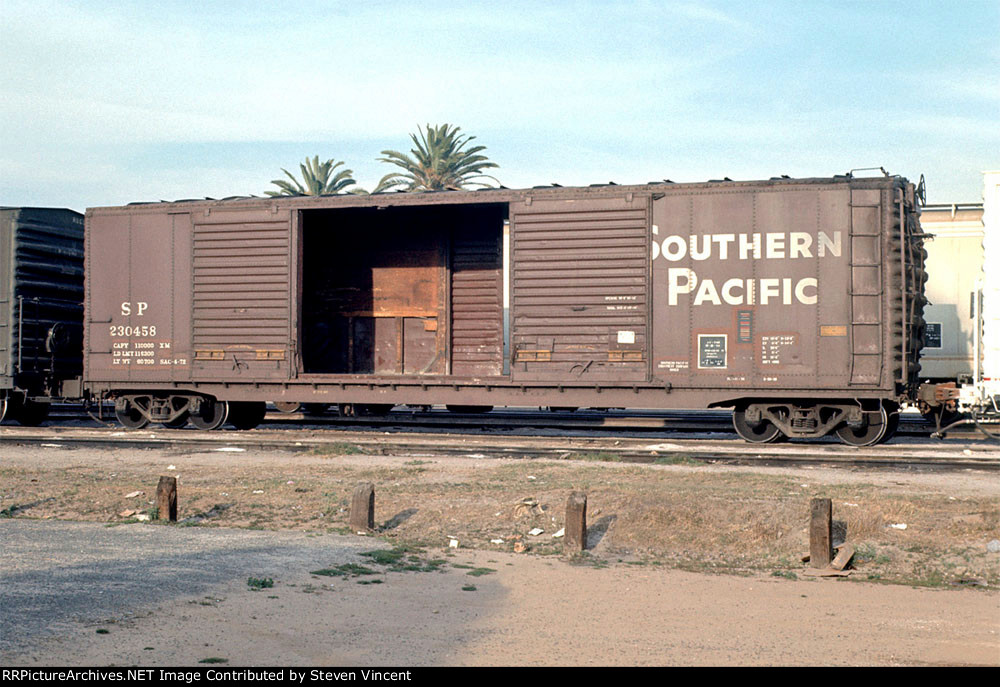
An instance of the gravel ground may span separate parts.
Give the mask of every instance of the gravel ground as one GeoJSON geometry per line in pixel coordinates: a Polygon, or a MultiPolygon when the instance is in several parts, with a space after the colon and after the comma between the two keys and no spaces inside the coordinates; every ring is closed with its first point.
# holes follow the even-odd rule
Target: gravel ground
{"type": "Polygon", "coordinates": [[[133,525],[111,528],[96,524],[15,520],[0,524],[4,561],[0,578],[4,665],[193,665],[206,659],[225,659],[229,665],[834,665],[1000,665],[1000,598],[996,593],[967,590],[943,591],[834,581],[718,576],[625,565],[602,567],[574,565],[558,559],[458,550],[437,573],[397,572],[338,578],[310,576],[311,569],[350,559],[374,543],[366,538],[133,525]],[[274,587],[252,592],[247,575],[274,577],[274,587]]]}

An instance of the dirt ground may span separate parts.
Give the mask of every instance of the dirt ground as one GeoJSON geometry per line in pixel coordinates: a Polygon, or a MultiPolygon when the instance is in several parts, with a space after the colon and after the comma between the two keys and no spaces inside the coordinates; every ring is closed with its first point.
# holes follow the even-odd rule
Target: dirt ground
{"type": "Polygon", "coordinates": [[[121,612],[105,614],[115,639],[97,633],[102,617],[63,618],[7,658],[16,664],[189,663],[220,656],[234,664],[347,663],[422,665],[990,664],[1000,665],[1000,555],[987,547],[1000,537],[1000,483],[994,474],[972,471],[937,473],[711,466],[673,458],[672,464],[638,465],[609,462],[599,454],[584,460],[505,460],[427,455],[365,456],[348,444],[307,452],[68,449],[62,446],[16,447],[0,444],[0,514],[17,522],[48,520],[100,523],[101,531],[244,532],[319,539],[345,539],[395,552],[396,560],[365,557],[355,547],[335,562],[302,563],[273,573],[274,587],[252,591],[242,570],[189,596],[179,591],[168,600],[123,601],[121,612]],[[804,577],[809,501],[819,496],[834,499],[835,532],[858,549],[849,579],[820,580],[804,577]],[[565,500],[573,489],[588,493],[589,551],[566,557],[556,533],[563,527],[565,500]],[[363,538],[345,537],[351,492],[362,480],[375,483],[377,532],[363,538]],[[178,476],[180,524],[135,521],[150,514],[157,480],[162,474],[178,476]]]}

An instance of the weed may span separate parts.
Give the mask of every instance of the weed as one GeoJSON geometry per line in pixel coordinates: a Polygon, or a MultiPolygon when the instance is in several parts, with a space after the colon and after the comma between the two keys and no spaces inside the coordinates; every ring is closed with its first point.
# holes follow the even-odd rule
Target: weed
{"type": "Polygon", "coordinates": [[[471,570],[466,574],[472,576],[477,577],[489,574],[497,571],[494,569],[482,567],[478,567],[471,570]]]}
{"type": "Polygon", "coordinates": [[[96,630],[96,634],[99,634],[104,635],[109,634],[109,630],[102,628],[100,628],[96,630]]]}
{"type": "Polygon", "coordinates": [[[199,663],[210,664],[217,664],[228,663],[228,659],[224,658],[216,657],[208,657],[200,660],[199,659],[199,663]]]}
{"type": "Polygon", "coordinates": [[[389,549],[383,549],[364,552],[359,555],[370,559],[373,563],[387,567],[389,572],[435,572],[446,562],[439,559],[425,561],[412,553],[422,550],[414,546],[402,545],[389,549]]]}
{"type": "Polygon", "coordinates": [[[659,456],[654,460],[654,464],[661,465],[679,465],[700,466],[705,464],[703,462],[693,459],[685,455],[674,454],[667,456],[659,456]]]}
{"type": "Polygon", "coordinates": [[[796,573],[792,571],[776,571],[772,572],[772,577],[780,577],[797,581],[798,577],[796,573]]]}
{"type": "Polygon", "coordinates": [[[621,458],[619,455],[607,452],[599,451],[601,452],[593,452],[571,453],[565,457],[568,460],[588,461],[605,462],[620,462],[621,458]]]}
{"type": "Polygon", "coordinates": [[[314,454],[329,456],[356,455],[366,453],[363,449],[357,445],[345,442],[336,442],[317,447],[313,451],[314,454]]]}
{"type": "Polygon", "coordinates": [[[400,547],[390,549],[382,549],[363,552],[359,555],[369,558],[375,564],[387,566],[399,564],[402,559],[407,552],[406,548],[400,547]]]}
{"type": "Polygon", "coordinates": [[[477,589],[475,585],[466,585],[462,587],[462,591],[477,591],[477,589]]]}
{"type": "Polygon", "coordinates": [[[351,576],[374,575],[379,573],[372,569],[353,563],[347,563],[331,568],[327,568],[313,571],[309,574],[320,576],[341,577],[351,576]]]}
{"type": "Polygon", "coordinates": [[[251,590],[258,591],[262,589],[274,587],[274,580],[270,578],[262,578],[248,577],[247,584],[251,590]]]}
{"type": "Polygon", "coordinates": [[[371,580],[358,580],[357,583],[362,585],[381,584],[384,582],[382,579],[373,579],[371,580]]]}

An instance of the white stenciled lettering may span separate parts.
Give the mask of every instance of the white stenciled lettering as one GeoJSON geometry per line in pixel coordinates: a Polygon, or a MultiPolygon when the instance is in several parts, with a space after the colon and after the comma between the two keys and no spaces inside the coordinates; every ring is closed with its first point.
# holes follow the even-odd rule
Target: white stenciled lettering
{"type": "Polygon", "coordinates": [[[744,289],[744,284],[743,280],[736,278],[727,280],[723,285],[722,292],[723,298],[728,305],[742,305],[744,299],[743,295],[735,296],[732,293],[734,289],[744,289]]]}
{"type": "Polygon", "coordinates": [[[781,280],[777,279],[766,278],[760,280],[761,289],[760,300],[760,305],[767,305],[771,297],[780,295],[778,285],[781,280]]]}
{"type": "Polygon", "coordinates": [[[706,235],[700,236],[692,235],[689,240],[690,246],[690,254],[692,259],[701,261],[710,257],[711,253],[711,237],[706,235]],[[698,251],[698,239],[701,238],[701,249],[698,251]]]}
{"type": "Polygon", "coordinates": [[[776,305],[779,301],[783,305],[792,305],[797,303],[805,305],[815,305],[818,299],[817,278],[808,277],[797,280],[790,278],[772,278],[752,279],[730,278],[721,283],[721,291],[715,280],[708,278],[700,279],[695,271],[687,268],[669,268],[668,273],[668,305],[673,306],[679,303],[679,297],[686,294],[694,294],[690,305],[755,305],[759,301],[759,305],[776,305]]]}
{"type": "Polygon", "coordinates": [[[812,305],[816,304],[818,299],[816,290],[818,285],[816,278],[804,278],[797,283],[795,289],[795,296],[802,304],[812,305]],[[813,292],[810,296],[805,293],[806,287],[812,288],[813,292]]]}
{"type": "Polygon", "coordinates": [[[781,233],[768,233],[766,236],[766,259],[783,259],[785,256],[785,235],[781,233]]]}
{"type": "Polygon", "coordinates": [[[825,257],[827,248],[836,258],[841,256],[841,231],[834,231],[832,240],[825,232],[820,231],[818,241],[819,245],[818,252],[819,257],[825,257]]]}
{"type": "Polygon", "coordinates": [[[670,261],[677,261],[683,259],[686,254],[687,245],[683,238],[675,235],[667,238],[663,240],[661,253],[663,257],[670,261]]]}
{"type": "Polygon", "coordinates": [[[761,257],[760,234],[756,233],[751,235],[743,234],[739,234],[739,255],[741,260],[749,259],[751,252],[754,259],[758,259],[761,257]]]}
{"type": "Polygon", "coordinates": [[[701,281],[693,302],[694,305],[699,305],[707,301],[719,306],[721,302],[713,280],[709,279],[701,281]]]}
{"type": "Polygon", "coordinates": [[[712,237],[713,241],[718,244],[718,256],[720,260],[724,260],[728,259],[728,251],[729,245],[735,241],[735,234],[717,234],[712,237]]]}
{"type": "Polygon", "coordinates": [[[812,256],[810,249],[813,239],[811,235],[805,232],[790,232],[790,246],[789,257],[793,259],[800,257],[811,258],[812,256]]]}
{"type": "Polygon", "coordinates": [[[677,295],[691,293],[697,282],[697,277],[693,270],[686,268],[670,268],[668,271],[669,287],[668,292],[668,299],[669,305],[677,305],[677,295]],[[681,283],[682,278],[685,281],[681,283]]]}
{"type": "MultiPolygon", "coordinates": [[[[651,253],[654,260],[661,256],[672,262],[680,261],[689,255],[694,260],[700,261],[715,258],[722,260],[736,259],[741,260],[776,260],[810,258],[814,257],[814,244],[818,257],[841,256],[843,231],[834,231],[829,233],[821,231],[814,235],[807,232],[774,232],[734,234],[697,234],[686,237],[674,235],[652,241],[651,253]]],[[[127,314],[126,309],[131,304],[123,303],[123,314],[127,314]]]]}

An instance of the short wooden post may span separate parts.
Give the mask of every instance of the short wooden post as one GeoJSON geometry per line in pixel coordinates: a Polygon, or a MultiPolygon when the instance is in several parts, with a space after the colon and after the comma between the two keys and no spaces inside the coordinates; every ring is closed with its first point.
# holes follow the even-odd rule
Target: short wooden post
{"type": "Polygon", "coordinates": [[[810,545],[810,568],[829,568],[832,556],[832,503],[831,499],[816,498],[811,500],[810,545]]]}
{"type": "Polygon", "coordinates": [[[568,499],[566,508],[565,535],[564,546],[566,550],[575,552],[586,550],[587,534],[586,516],[587,498],[585,492],[572,492],[568,499]]]}
{"type": "Polygon", "coordinates": [[[177,522],[177,482],[176,477],[170,476],[161,476],[158,483],[156,499],[159,519],[173,522],[177,522]]]}
{"type": "Polygon", "coordinates": [[[374,529],[374,513],[375,501],[374,484],[366,482],[358,484],[354,492],[349,516],[351,529],[355,532],[374,529]]]}

